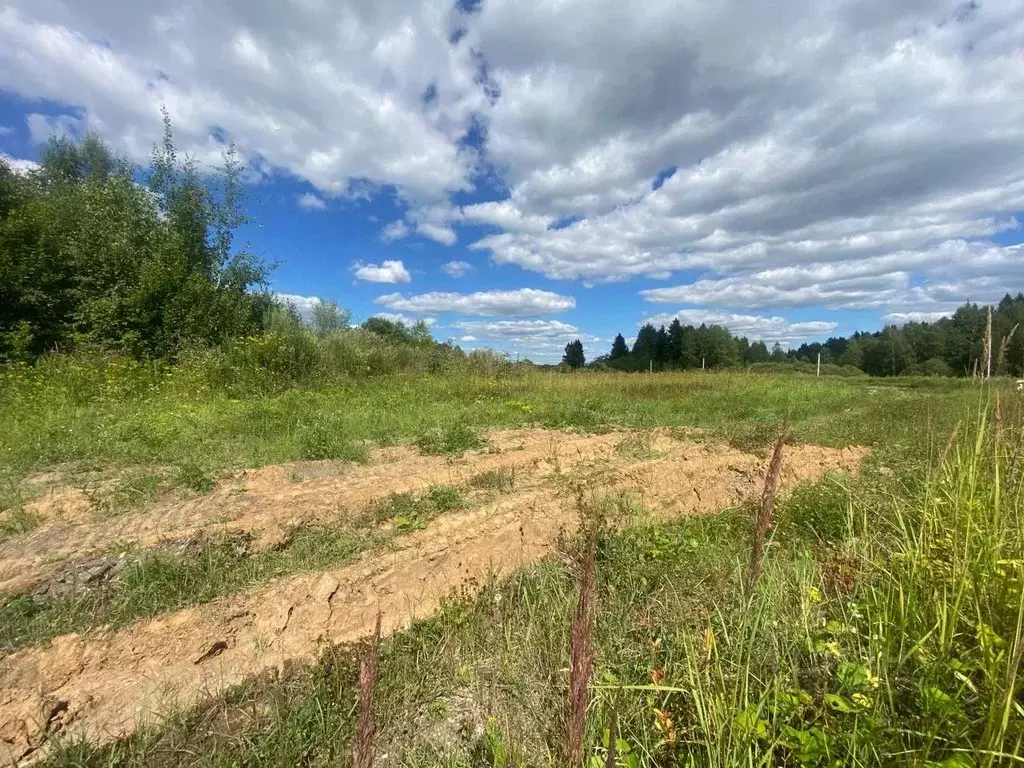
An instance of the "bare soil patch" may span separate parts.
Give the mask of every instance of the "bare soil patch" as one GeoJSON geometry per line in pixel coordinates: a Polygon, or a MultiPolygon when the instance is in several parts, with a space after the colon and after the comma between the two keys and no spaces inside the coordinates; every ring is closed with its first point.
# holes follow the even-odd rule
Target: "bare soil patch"
{"type": "MultiPolygon", "coordinates": [[[[580,524],[569,478],[596,494],[622,491],[637,495],[657,516],[713,511],[748,499],[758,494],[765,461],[722,444],[675,439],[665,432],[652,432],[637,452],[629,442],[636,434],[578,435],[534,430],[493,435],[497,453],[477,452],[455,463],[394,448],[379,455],[371,466],[349,468],[336,474],[313,472],[297,483],[288,477],[295,467],[269,468],[246,474],[205,498],[118,520],[118,539],[133,535],[136,542],[153,542],[202,527],[238,530],[337,516],[390,492],[413,490],[434,483],[461,483],[479,472],[504,467],[523,468],[525,481],[490,504],[442,515],[423,529],[398,538],[388,550],[371,552],[354,563],[328,571],[288,577],[236,595],[123,628],[59,637],[50,646],[25,649],[0,660],[0,764],[5,765],[37,752],[56,733],[102,742],[130,734],[144,721],[172,708],[191,706],[250,677],[313,659],[321,646],[356,640],[372,631],[377,612],[382,611],[384,631],[392,632],[435,611],[441,599],[457,591],[471,592],[491,576],[505,575],[548,554],[561,536],[573,533],[580,524]]],[[[790,446],[784,459],[783,489],[831,471],[856,471],[866,450],[790,446]]],[[[97,547],[110,528],[88,524],[46,527],[68,554],[85,551],[75,535],[88,535],[86,547],[97,547]]],[[[21,562],[32,568],[43,553],[23,546],[21,562]]],[[[17,554],[4,547],[4,574],[11,574],[17,554]]],[[[39,532],[18,538],[36,543],[39,532]]]]}

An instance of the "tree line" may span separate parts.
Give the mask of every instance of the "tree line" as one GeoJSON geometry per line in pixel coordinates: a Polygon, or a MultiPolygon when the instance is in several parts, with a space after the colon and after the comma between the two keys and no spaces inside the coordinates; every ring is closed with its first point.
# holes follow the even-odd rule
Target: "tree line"
{"type": "MultiPolygon", "coordinates": [[[[902,326],[888,325],[878,332],[858,332],[849,337],[833,337],[823,342],[805,343],[787,350],[776,342],[770,350],[765,342],[734,335],[726,328],[716,325],[684,325],[677,319],[667,326],[642,325],[631,347],[621,333],[616,336],[608,353],[589,362],[591,368],[627,371],[707,369],[775,363],[782,364],[817,363],[820,357],[822,364],[878,376],[921,375],[966,376],[985,371],[991,356],[991,374],[1024,377],[1024,327],[1024,292],[1014,296],[1008,294],[995,306],[966,303],[950,316],[931,322],[910,322],[902,326]],[[990,311],[992,319],[990,340],[986,346],[990,311]]],[[[579,340],[567,344],[563,365],[581,369],[586,363],[579,340]]]]}
{"type": "MultiPolygon", "coordinates": [[[[242,167],[232,147],[225,151],[221,167],[210,173],[176,150],[170,119],[165,111],[163,141],[154,148],[149,168],[143,172],[91,134],[80,141],[54,136],[42,147],[39,168],[18,173],[0,157],[0,362],[31,362],[48,352],[106,350],[140,359],[176,360],[184,350],[231,346],[234,350],[247,339],[265,356],[271,347],[254,339],[270,334],[289,341],[275,353],[293,367],[293,358],[314,339],[351,331],[349,314],[332,301],[320,301],[306,323],[291,306],[277,301],[268,288],[269,265],[235,240],[238,230],[244,224],[242,167]],[[306,327],[313,335],[305,338],[299,326],[306,327]]],[[[373,345],[374,338],[392,347],[436,348],[448,355],[465,356],[456,346],[437,344],[424,323],[408,326],[373,316],[358,329],[373,335],[349,334],[348,344],[373,345]]],[[[271,366],[283,361],[262,361],[271,366]]]]}

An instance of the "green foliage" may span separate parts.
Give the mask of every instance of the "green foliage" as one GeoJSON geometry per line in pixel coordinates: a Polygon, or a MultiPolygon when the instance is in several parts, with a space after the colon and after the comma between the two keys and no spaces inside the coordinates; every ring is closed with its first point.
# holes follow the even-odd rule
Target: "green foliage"
{"type": "Polygon", "coordinates": [[[133,168],[92,135],[77,143],[65,138],[53,138],[43,149],[40,170],[20,176],[0,168],[0,360],[32,360],[48,350],[86,346],[120,350],[139,357],[173,356],[188,344],[215,344],[259,329],[260,314],[270,299],[258,290],[264,284],[267,269],[247,251],[233,249],[233,231],[246,220],[241,211],[241,169],[232,149],[227,152],[218,182],[203,181],[194,163],[177,159],[167,115],[163,148],[155,153],[149,191],[136,184],[133,168]]]}
{"type": "Polygon", "coordinates": [[[360,462],[366,462],[369,457],[369,451],[363,442],[354,440],[346,434],[343,427],[328,420],[315,420],[317,421],[301,422],[298,427],[296,437],[299,448],[299,455],[302,459],[313,460],[323,460],[327,459],[360,462]]]}
{"type": "Polygon", "coordinates": [[[216,482],[206,467],[191,459],[186,459],[177,468],[175,484],[198,493],[208,493],[214,489],[216,482]]]}
{"type": "Polygon", "coordinates": [[[440,514],[467,506],[467,502],[461,490],[455,486],[437,485],[430,487],[427,492],[419,496],[407,493],[394,493],[376,504],[371,515],[376,522],[391,521],[397,530],[407,532],[424,529],[433,518],[440,514]]]}
{"type": "Polygon", "coordinates": [[[578,339],[567,344],[561,361],[572,369],[581,369],[586,363],[582,342],[578,339]]]}
{"type": "Polygon", "coordinates": [[[421,452],[428,455],[449,454],[457,454],[480,447],[484,444],[471,427],[463,423],[455,423],[443,428],[430,430],[420,435],[416,442],[421,452]]]}
{"type": "Polygon", "coordinates": [[[511,491],[514,487],[514,469],[500,469],[488,470],[475,476],[470,479],[470,485],[475,488],[505,492],[511,491]]]}
{"type": "Polygon", "coordinates": [[[825,542],[836,542],[850,536],[852,527],[850,489],[844,479],[837,477],[827,479],[813,485],[801,486],[779,505],[779,526],[785,529],[791,527],[796,535],[808,540],[817,540],[825,542]]]}

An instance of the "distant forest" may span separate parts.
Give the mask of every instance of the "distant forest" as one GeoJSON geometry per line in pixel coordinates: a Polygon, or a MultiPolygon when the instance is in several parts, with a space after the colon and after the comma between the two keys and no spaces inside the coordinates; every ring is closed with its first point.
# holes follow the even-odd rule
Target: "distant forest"
{"type": "MultiPolygon", "coordinates": [[[[858,332],[849,337],[833,337],[824,342],[806,343],[786,351],[778,342],[770,350],[764,342],[734,336],[724,326],[683,326],[677,318],[668,326],[643,325],[631,347],[621,334],[617,335],[609,353],[590,361],[590,367],[627,371],[692,369],[777,364],[816,365],[820,354],[824,372],[888,376],[911,375],[968,376],[986,367],[985,340],[990,306],[966,303],[951,316],[932,322],[912,322],[902,326],[890,325],[875,333],[858,332]]],[[[1024,376],[1024,315],[1024,292],[1014,297],[1008,294],[992,309],[992,375],[1024,376]]],[[[573,348],[571,358],[567,347],[566,366],[579,360],[579,350],[573,348]]]]}

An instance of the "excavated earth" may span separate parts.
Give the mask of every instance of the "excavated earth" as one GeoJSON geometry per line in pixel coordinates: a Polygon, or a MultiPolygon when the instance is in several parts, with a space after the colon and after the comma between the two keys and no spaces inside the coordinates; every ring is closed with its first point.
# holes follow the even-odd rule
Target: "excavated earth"
{"type": "MultiPolygon", "coordinates": [[[[594,497],[627,493],[658,518],[710,512],[757,497],[766,461],[697,434],[616,432],[596,436],[535,429],[492,433],[487,448],[453,459],[420,455],[408,448],[379,450],[367,466],[323,463],[270,467],[238,474],[209,495],[184,501],[162,501],[136,514],[110,519],[94,519],[68,488],[54,488],[33,505],[43,524],[33,531],[0,543],[0,590],[33,589],[55,573],[57,560],[84,560],[118,542],[144,548],[184,540],[199,533],[253,532],[259,546],[273,546],[299,524],[356,521],[361,510],[392,493],[420,491],[435,483],[464,484],[484,471],[507,470],[515,475],[513,490],[475,508],[450,512],[350,564],[320,572],[286,577],[244,592],[124,627],[58,637],[50,645],[24,649],[0,660],[0,766],[43,755],[46,742],[56,734],[100,743],[124,736],[168,710],[189,707],[255,675],[314,659],[321,645],[353,641],[371,633],[378,610],[387,634],[434,613],[442,599],[456,591],[469,592],[492,576],[503,576],[542,557],[580,524],[576,488],[594,497]]],[[[831,472],[856,472],[867,450],[795,445],[785,448],[781,491],[831,472]]]]}

